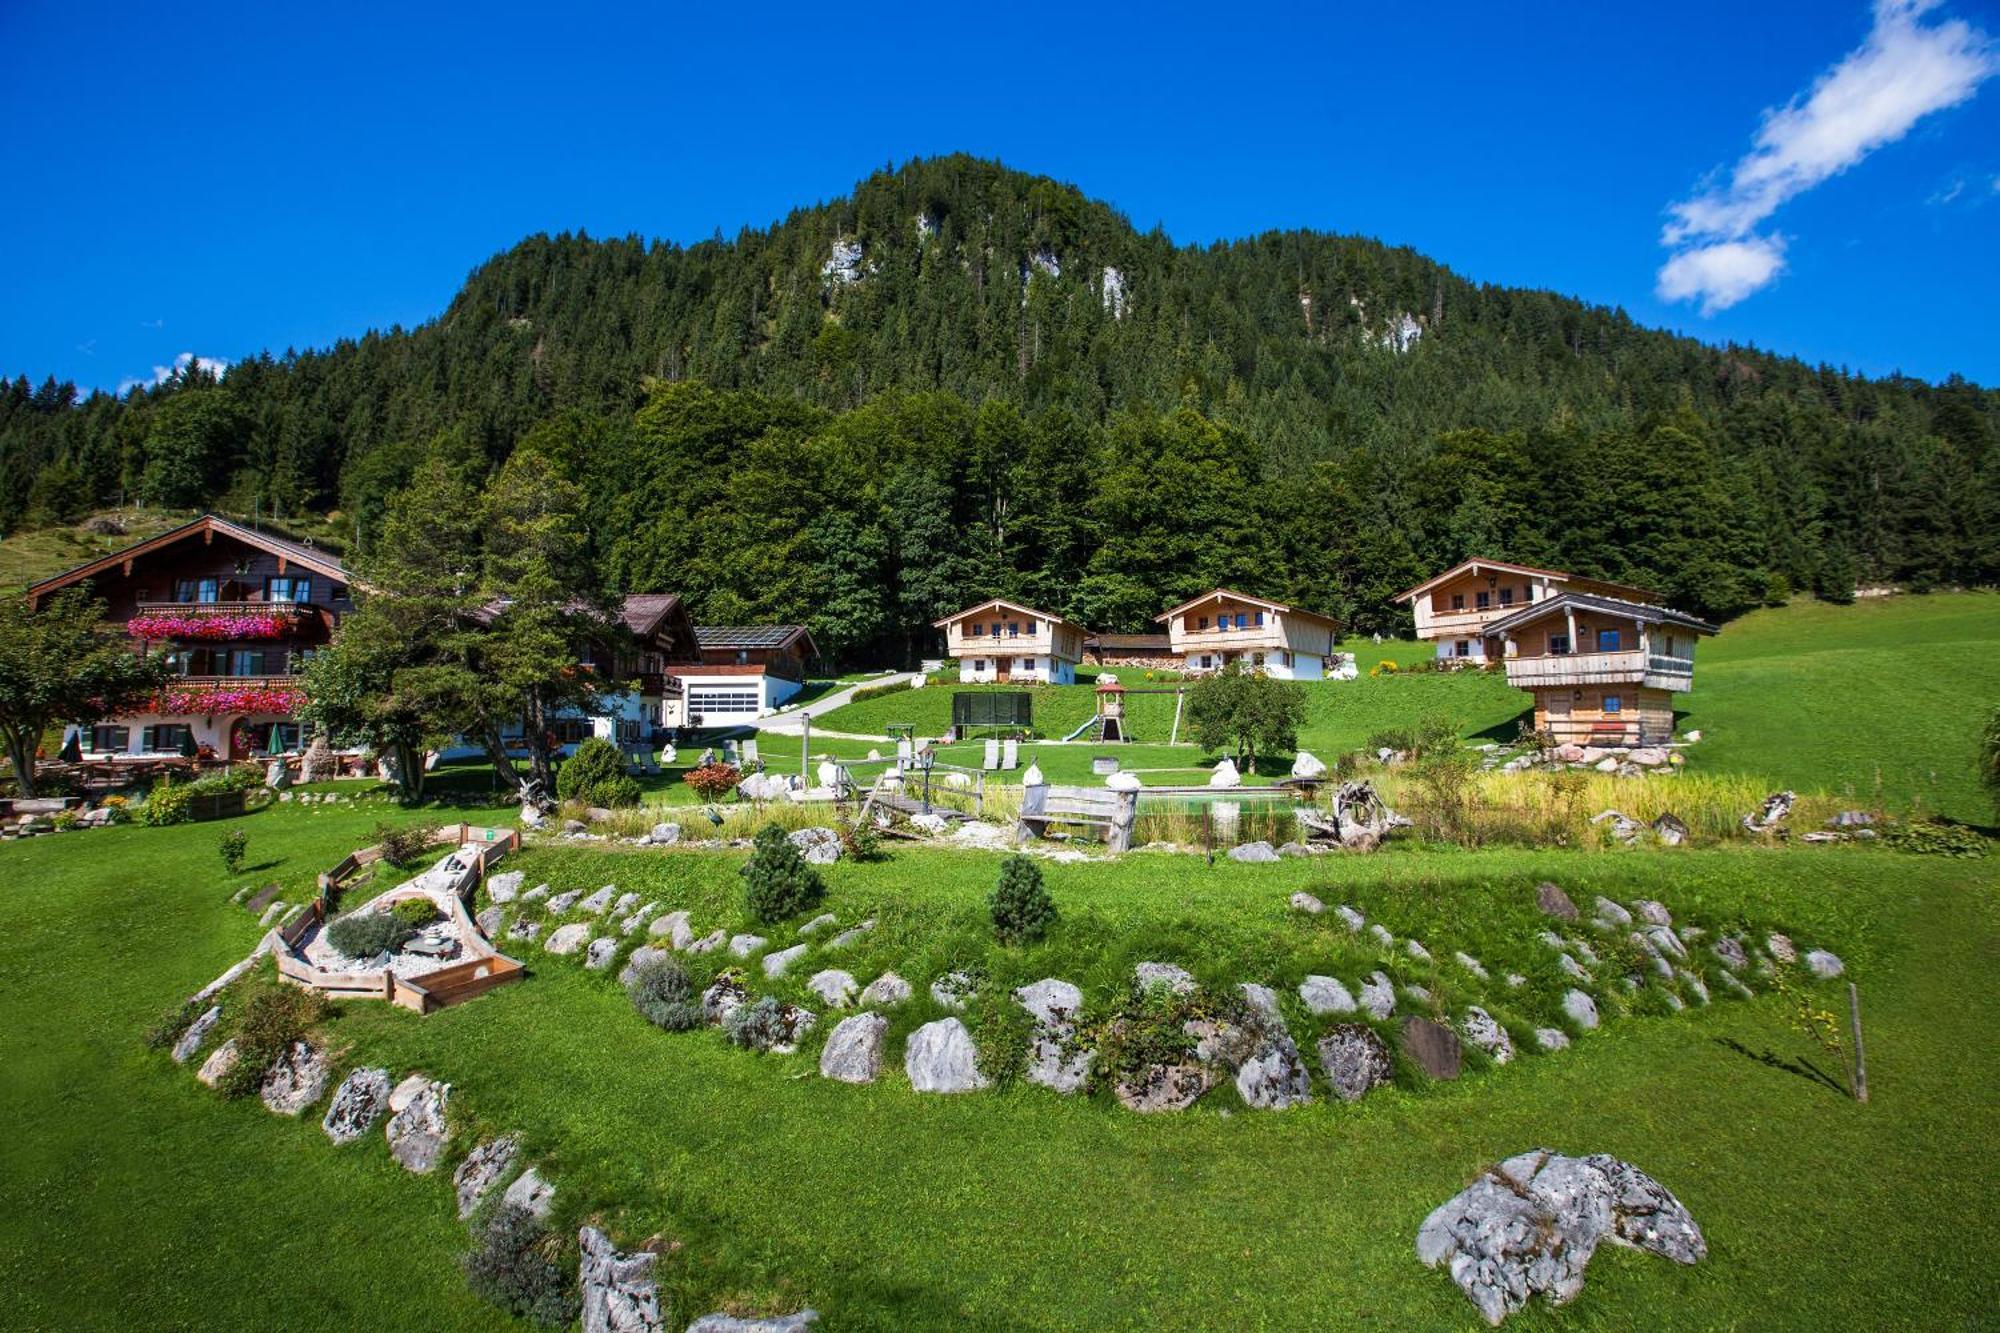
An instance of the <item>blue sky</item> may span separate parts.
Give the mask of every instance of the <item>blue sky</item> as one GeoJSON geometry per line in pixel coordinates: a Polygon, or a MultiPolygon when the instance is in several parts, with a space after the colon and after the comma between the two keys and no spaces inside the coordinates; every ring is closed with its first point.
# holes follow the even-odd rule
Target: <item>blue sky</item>
{"type": "Polygon", "coordinates": [[[1064,179],[1185,243],[1301,225],[1413,246],[1478,281],[1554,288],[1711,341],[1739,341],[1867,372],[2000,379],[2000,79],[1994,2],[1678,3],[1651,6],[1443,4],[1008,9],[976,6],[479,7],[10,4],[0,7],[0,125],[14,165],[0,235],[10,272],[0,304],[0,370],[114,388],[191,354],[228,361],[434,317],[475,264],[533,231],[568,229],[691,240],[777,220],[792,206],[836,196],[884,162],[963,150],[1064,179]]]}

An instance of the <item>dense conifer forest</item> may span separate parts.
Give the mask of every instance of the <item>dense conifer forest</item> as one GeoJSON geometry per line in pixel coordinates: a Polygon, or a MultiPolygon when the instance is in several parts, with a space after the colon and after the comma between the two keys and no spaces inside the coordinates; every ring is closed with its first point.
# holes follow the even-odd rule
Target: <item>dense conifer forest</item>
{"type": "Polygon", "coordinates": [[[1875,581],[1922,587],[2000,582],[2000,394],[1966,383],[1872,378],[1644,329],[1619,312],[1539,291],[1480,286],[1413,252],[1362,238],[1294,230],[1203,247],[1178,246],[1064,184],[955,156],[882,170],[842,199],[799,210],[772,227],[691,245],[539,235],[486,262],[437,321],[309,351],[239,361],[219,380],[195,368],[123,398],[23,376],[0,384],[0,529],[61,522],[121,500],[269,515],[336,512],[358,555],[379,532],[384,502],[428,455],[494,470],[521,447],[547,453],[582,487],[601,580],[612,590],[679,590],[703,622],[804,621],[834,659],[909,655],[927,649],[933,617],[999,591],[1109,630],[1141,630],[1162,607],[1218,582],[1324,609],[1364,632],[1403,623],[1392,593],[1467,553],[1486,554],[1653,585],[1687,608],[1723,618],[1806,589],[1837,598],[1875,581]]]}

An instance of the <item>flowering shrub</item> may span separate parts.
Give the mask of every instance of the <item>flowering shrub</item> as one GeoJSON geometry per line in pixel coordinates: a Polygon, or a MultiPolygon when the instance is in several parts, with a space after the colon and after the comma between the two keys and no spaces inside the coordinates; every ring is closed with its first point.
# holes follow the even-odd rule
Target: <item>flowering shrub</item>
{"type": "Polygon", "coordinates": [[[304,698],[300,691],[292,687],[244,686],[219,685],[212,687],[171,687],[161,692],[156,702],[156,711],[167,716],[212,716],[231,713],[292,715],[304,698]]]}
{"type": "Polygon", "coordinates": [[[1384,659],[1370,670],[1370,677],[1376,677],[1397,674],[1400,669],[1397,663],[1390,659],[1384,659]]]}
{"type": "Polygon", "coordinates": [[[153,612],[131,618],[125,626],[129,634],[149,641],[171,639],[210,640],[257,639],[282,637],[289,631],[293,617],[288,613],[262,612],[246,613],[153,612]]]}
{"type": "Polygon", "coordinates": [[[724,763],[712,763],[688,771],[683,779],[703,800],[710,801],[718,800],[736,788],[741,781],[741,774],[735,766],[724,763]]]}

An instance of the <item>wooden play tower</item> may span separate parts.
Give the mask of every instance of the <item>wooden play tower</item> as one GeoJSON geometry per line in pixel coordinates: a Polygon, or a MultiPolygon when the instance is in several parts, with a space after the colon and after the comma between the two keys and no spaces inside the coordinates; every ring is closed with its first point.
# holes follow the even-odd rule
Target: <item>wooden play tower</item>
{"type": "Polygon", "coordinates": [[[1106,742],[1123,742],[1127,740],[1125,728],[1125,701],[1126,687],[1111,678],[1102,678],[1096,686],[1095,697],[1099,739],[1106,742]]]}

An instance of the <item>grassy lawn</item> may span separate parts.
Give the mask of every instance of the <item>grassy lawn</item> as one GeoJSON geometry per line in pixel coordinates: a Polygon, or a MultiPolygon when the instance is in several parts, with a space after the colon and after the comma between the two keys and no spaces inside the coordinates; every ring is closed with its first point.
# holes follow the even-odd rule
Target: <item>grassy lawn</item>
{"type": "MultiPolygon", "coordinates": [[[[1979,592],[1891,598],[1840,607],[1806,600],[1742,617],[1698,649],[1695,690],[1676,698],[1683,728],[1702,729],[1705,738],[1688,756],[1696,771],[1756,776],[1772,784],[1847,795],[1864,804],[1879,796],[1891,809],[1919,809],[1982,822],[1993,812],[1974,775],[1974,746],[1985,715],[2000,699],[2000,593],[1979,592]]],[[[1511,740],[1532,700],[1493,672],[1368,676],[1369,669],[1387,657],[1406,667],[1432,654],[1428,644],[1359,642],[1342,645],[1356,654],[1364,674],[1357,681],[1307,683],[1309,713],[1299,743],[1324,759],[1362,746],[1381,729],[1412,727],[1432,713],[1453,717],[1467,739],[1511,740]]],[[[820,719],[827,729],[879,734],[890,721],[915,722],[920,735],[939,735],[948,727],[953,683],[851,704],[820,719]]],[[[1091,686],[1033,688],[1036,728],[1047,738],[1065,734],[1094,711],[1091,686]]],[[[1128,703],[1132,734],[1142,743],[1164,742],[1172,726],[1173,697],[1133,694],[1128,703]]],[[[1054,780],[1066,781],[1089,760],[1050,759],[1062,749],[1044,749],[1037,755],[1054,780]]],[[[1149,687],[1140,671],[1120,674],[1135,690],[1149,687]]],[[[1213,761],[1188,750],[1187,768],[1213,761]]],[[[1153,756],[1130,767],[1162,766],[1153,756]]]]}
{"type": "MultiPolygon", "coordinates": [[[[2000,1146],[1990,1095],[2000,1069],[1994,965],[2000,934],[1990,862],[1958,863],[1876,850],[1404,853],[1250,867],[1146,856],[1046,869],[1064,918],[1044,945],[993,950],[981,923],[992,858],[926,850],[828,870],[831,911],[882,923],[842,965],[864,981],[891,964],[920,988],[891,1038],[934,1014],[922,985],[944,967],[983,963],[990,991],[1047,974],[1069,977],[1100,1005],[1140,958],[1179,960],[1213,985],[1256,979],[1289,988],[1308,969],[1355,975],[1386,961],[1331,921],[1291,914],[1285,896],[1304,886],[1426,941],[1441,959],[1460,946],[1530,979],[1500,1013],[1511,1027],[1543,1020],[1559,983],[1537,943],[1532,885],[1553,877],[1575,896],[1658,897],[1685,923],[1780,925],[1842,954],[1866,995],[1873,1102],[1862,1107],[1784,1066],[1827,1059],[1789,1027],[1777,995],[1669,1015],[1650,995],[1569,1050],[1431,1085],[1409,1069],[1363,1104],[1232,1115],[1227,1087],[1185,1114],[1150,1118],[1020,1085],[956,1098],[915,1096],[896,1069],[867,1089],[809,1078],[816,1042],[797,1057],[753,1057],[708,1032],[668,1037],[642,1022],[609,978],[529,950],[530,980],[429,1018],[353,1002],[328,1027],[339,1063],[419,1068],[454,1083],[462,1152],[480,1132],[516,1128],[559,1186],[558,1220],[598,1216],[629,1244],[655,1232],[684,1245],[660,1266],[674,1326],[726,1302],[816,1305],[830,1328],[1478,1328],[1471,1305],[1411,1252],[1416,1225],[1489,1161],[1536,1145],[1625,1156],[1673,1188],[1706,1230],[1712,1257],[1694,1269],[1607,1248],[1561,1323],[1576,1328],[1974,1327],[1989,1316],[1993,1288],[1973,1256],[2000,1240],[1981,1167],[2000,1146]]],[[[413,1178],[389,1163],[379,1133],[335,1151],[317,1126],[216,1099],[138,1038],[160,1011],[246,951],[258,933],[215,856],[218,825],[98,831],[0,847],[0,976],[11,1020],[0,1029],[0,1112],[12,1127],[0,1164],[11,1205],[0,1218],[0,1265],[18,1328],[345,1327],[366,1323],[483,1330],[504,1322],[463,1289],[448,1173],[413,1178]]],[[[516,864],[562,889],[616,882],[693,911],[701,928],[738,924],[740,855],[558,849],[530,851],[516,864]]],[[[381,807],[281,808],[247,818],[252,882],[283,881],[295,902],[314,872],[369,835],[381,807]]],[[[1475,993],[1465,974],[1395,961],[1454,1007],[1475,993]]],[[[1534,1309],[1513,1321],[1531,1329],[1556,1322],[1534,1309]]]]}

